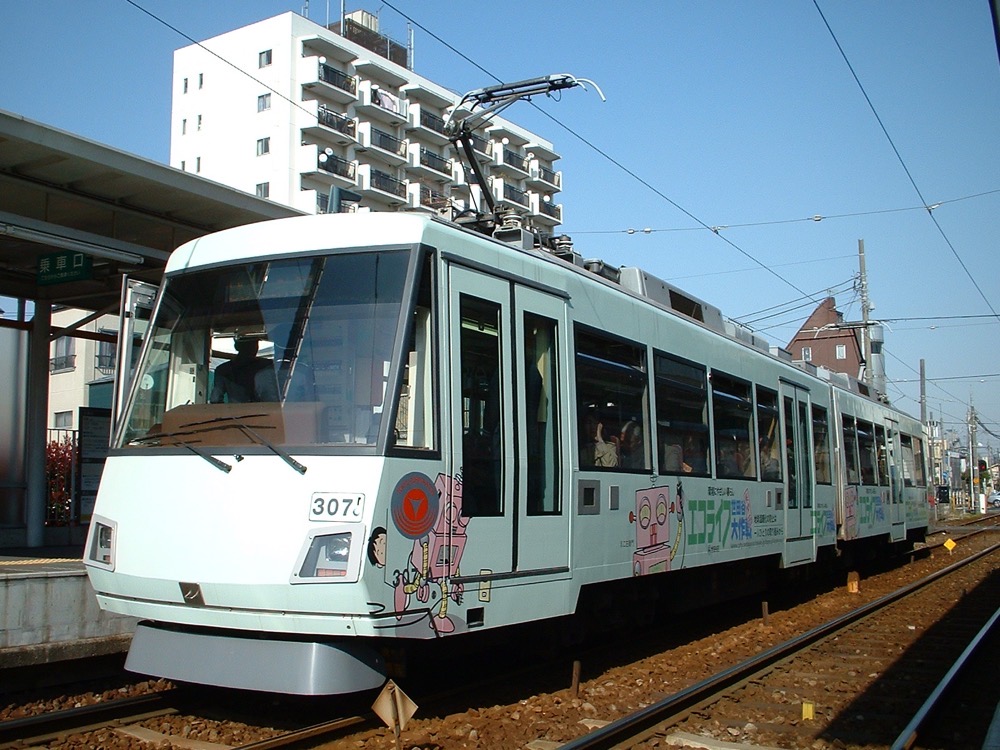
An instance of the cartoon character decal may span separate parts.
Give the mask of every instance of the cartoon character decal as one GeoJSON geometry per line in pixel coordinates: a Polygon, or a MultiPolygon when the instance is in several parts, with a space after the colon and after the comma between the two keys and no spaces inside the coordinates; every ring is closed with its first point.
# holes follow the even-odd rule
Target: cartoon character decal
{"type": "Polygon", "coordinates": [[[663,486],[638,491],[635,496],[636,510],[629,514],[629,521],[636,524],[636,550],[633,554],[633,575],[637,576],[668,571],[678,548],[676,544],[672,544],[670,530],[671,520],[675,519],[676,530],[674,540],[682,538],[683,508],[683,486],[678,482],[675,500],[671,500],[669,487],[663,486]]]}
{"type": "MultiPolygon", "coordinates": [[[[397,531],[414,542],[405,568],[393,570],[392,581],[396,628],[411,631],[417,623],[424,622],[430,629],[427,638],[467,629],[464,621],[449,611],[449,600],[461,605],[464,589],[461,583],[452,583],[451,578],[460,575],[459,568],[467,542],[466,528],[470,519],[462,515],[462,480],[439,474],[433,485],[425,475],[414,473],[401,479],[394,490],[390,513],[397,531]]],[[[369,540],[369,560],[378,567],[385,567],[385,529],[380,528],[374,530],[369,540]]]]}

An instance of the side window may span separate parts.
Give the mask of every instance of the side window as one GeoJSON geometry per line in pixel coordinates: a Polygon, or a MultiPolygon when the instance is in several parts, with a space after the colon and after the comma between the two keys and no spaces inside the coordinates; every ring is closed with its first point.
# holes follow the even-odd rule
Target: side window
{"type": "Polygon", "coordinates": [[[648,445],[647,402],[647,379],[644,348],[636,344],[606,337],[580,328],[575,331],[576,359],[577,412],[579,435],[579,459],[581,468],[647,471],[650,465],[648,445]]]}
{"type": "Polygon", "coordinates": [[[884,427],[876,424],[874,428],[875,432],[875,445],[877,462],[878,482],[881,486],[889,486],[889,479],[887,457],[887,452],[886,433],[884,427]]]}
{"type": "Polygon", "coordinates": [[[911,436],[906,434],[901,434],[900,438],[902,457],[902,473],[904,486],[909,487],[914,486],[915,463],[913,446],[911,436]]]}
{"type": "Polygon", "coordinates": [[[558,515],[562,513],[558,483],[559,449],[558,416],[560,412],[557,365],[557,323],[553,320],[526,312],[524,316],[524,367],[527,465],[527,515],[558,515]]]}
{"type": "Polygon", "coordinates": [[[913,436],[914,472],[914,481],[917,486],[924,487],[927,485],[926,474],[925,457],[923,449],[923,441],[919,438],[913,436]]]}
{"type": "Polygon", "coordinates": [[[775,482],[783,481],[781,458],[781,448],[778,403],[778,396],[776,392],[758,385],[756,389],[757,401],[757,425],[759,440],[759,457],[761,469],[761,477],[764,481],[775,482]]]}
{"type": "Polygon", "coordinates": [[[390,434],[390,445],[400,448],[431,450],[435,448],[435,416],[438,412],[435,401],[436,397],[433,372],[432,303],[430,258],[425,261],[417,287],[418,291],[402,366],[402,374],[396,401],[396,416],[393,430],[390,434]]]}
{"type": "Polygon", "coordinates": [[[750,384],[717,372],[712,372],[712,395],[716,466],[718,478],[756,478],[756,464],[754,444],[753,413],[750,384]]]}
{"type": "Polygon", "coordinates": [[[860,481],[860,473],[858,463],[857,441],[855,421],[854,416],[842,415],[843,423],[844,458],[847,476],[847,483],[857,485],[860,481]]]}
{"type": "Polygon", "coordinates": [[[698,476],[708,476],[708,453],[709,439],[706,375],[705,367],[680,360],[665,354],[656,353],[654,360],[656,399],[657,449],[661,474],[682,474],[687,473],[698,476]]]}
{"type": "Polygon", "coordinates": [[[861,475],[861,483],[865,485],[877,485],[875,449],[875,439],[873,425],[869,422],[857,420],[857,437],[861,475]]]}
{"type": "Polygon", "coordinates": [[[821,406],[812,406],[813,453],[813,461],[816,465],[816,484],[830,484],[834,481],[830,475],[830,425],[826,418],[826,410],[821,406]]]}

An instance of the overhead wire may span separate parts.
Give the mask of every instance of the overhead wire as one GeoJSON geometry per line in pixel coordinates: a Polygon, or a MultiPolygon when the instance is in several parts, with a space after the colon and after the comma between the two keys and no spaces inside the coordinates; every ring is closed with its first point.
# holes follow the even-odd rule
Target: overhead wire
{"type": "Polygon", "coordinates": [[[814,5],[849,70],[901,166],[922,204],[927,207],[928,215],[970,281],[994,315],[1000,317],[988,298],[938,221],[933,212],[933,208],[924,197],[912,174],[856,72],[847,55],[819,5],[818,0],[813,0],[814,5]]]}
{"type": "MultiPolygon", "coordinates": [[[[676,202],[641,176],[592,142],[528,99],[529,103],[541,114],[628,175],[705,229],[712,231],[731,247],[776,278],[794,289],[801,294],[806,294],[803,290],[734,242],[723,236],[706,223],[676,202]]],[[[431,36],[498,83],[505,83],[502,79],[455,48],[387,0],[383,4],[431,36]]]]}

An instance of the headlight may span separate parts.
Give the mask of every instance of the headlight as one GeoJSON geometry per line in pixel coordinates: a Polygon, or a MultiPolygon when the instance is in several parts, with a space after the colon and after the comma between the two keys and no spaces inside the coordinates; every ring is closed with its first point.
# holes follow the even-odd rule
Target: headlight
{"type": "Polygon", "coordinates": [[[91,519],[90,541],[87,551],[87,561],[113,571],[115,563],[115,551],[116,523],[96,516],[91,519]]]}
{"type": "Polygon", "coordinates": [[[342,578],[348,575],[352,542],[352,534],[348,532],[335,533],[318,535],[313,538],[298,572],[298,577],[302,579],[313,578],[342,578]]]}

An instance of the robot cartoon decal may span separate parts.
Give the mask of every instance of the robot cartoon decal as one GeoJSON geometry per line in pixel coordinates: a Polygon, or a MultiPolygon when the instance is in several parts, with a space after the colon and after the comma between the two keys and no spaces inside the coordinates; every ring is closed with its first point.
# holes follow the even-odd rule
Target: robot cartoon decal
{"type": "Polygon", "coordinates": [[[636,549],[633,555],[633,575],[638,576],[670,570],[671,562],[679,549],[677,541],[683,538],[683,486],[679,481],[672,500],[669,486],[654,487],[638,491],[635,496],[636,510],[629,514],[629,521],[636,524],[636,549]],[[675,533],[671,536],[671,524],[675,533]]]}
{"type": "MultiPolygon", "coordinates": [[[[413,540],[412,549],[403,569],[394,569],[392,576],[394,610],[397,633],[404,630],[410,637],[432,637],[467,630],[465,621],[449,611],[449,600],[461,605],[464,592],[463,584],[451,582],[451,578],[459,575],[459,567],[467,542],[466,528],[470,519],[462,515],[462,481],[440,473],[433,485],[425,474],[414,472],[400,479],[393,493],[390,512],[395,529],[405,537],[413,540]]],[[[377,527],[369,539],[369,560],[378,567],[385,567],[385,528],[377,527]]]]}

